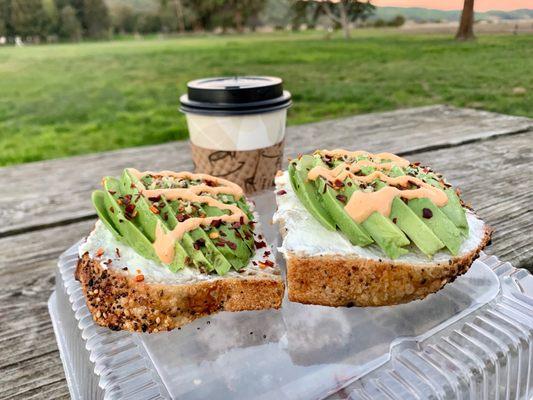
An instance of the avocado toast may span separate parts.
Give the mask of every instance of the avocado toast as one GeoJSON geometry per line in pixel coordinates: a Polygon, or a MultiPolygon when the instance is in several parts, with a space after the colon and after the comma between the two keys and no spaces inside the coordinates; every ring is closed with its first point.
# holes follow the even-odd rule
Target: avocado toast
{"type": "Polygon", "coordinates": [[[442,176],[429,168],[389,153],[372,154],[368,152],[337,149],[332,151],[322,150],[290,161],[288,170],[276,176],[276,198],[278,209],[274,216],[284,238],[281,248],[287,262],[287,282],[289,299],[296,302],[334,306],[376,306],[397,304],[423,298],[467,271],[474,260],[490,240],[491,230],[462,201],[459,194],[442,176]]]}
{"type": "Polygon", "coordinates": [[[88,306],[96,322],[111,329],[150,332],[164,331],[179,327],[200,317],[224,310],[229,311],[254,310],[280,307],[284,288],[279,270],[270,258],[271,253],[254,220],[253,205],[245,199],[241,187],[229,181],[203,174],[163,172],[141,172],[130,168],[125,170],[120,178],[106,177],[102,180],[103,190],[93,191],[92,200],[99,218],[92,233],[80,247],[76,278],[81,282],[88,306]]]}

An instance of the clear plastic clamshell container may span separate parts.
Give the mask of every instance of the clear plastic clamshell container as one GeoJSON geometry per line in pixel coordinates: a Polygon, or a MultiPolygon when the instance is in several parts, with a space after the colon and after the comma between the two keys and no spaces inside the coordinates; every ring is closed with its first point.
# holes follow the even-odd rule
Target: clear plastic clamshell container
{"type": "MultiPolygon", "coordinates": [[[[86,306],[80,285],[74,278],[77,256],[77,243],[60,256],[55,290],[48,303],[72,399],[347,399],[529,399],[533,357],[533,277],[527,272],[483,254],[465,274],[439,292],[423,300],[397,306],[370,308],[334,308],[297,304],[285,299],[281,310],[232,313],[225,312],[201,319],[173,332],[153,334],[116,332],[97,326],[86,306]]],[[[267,238],[274,246],[280,239],[270,221],[275,203],[271,193],[254,196],[267,238]]],[[[283,258],[278,255],[277,260],[283,267],[283,258]]]]}

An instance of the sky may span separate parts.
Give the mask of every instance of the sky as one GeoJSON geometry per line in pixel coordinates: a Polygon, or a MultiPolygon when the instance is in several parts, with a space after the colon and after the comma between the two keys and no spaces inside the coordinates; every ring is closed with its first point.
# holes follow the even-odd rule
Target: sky
{"type": "MultiPolygon", "coordinates": [[[[371,3],[377,6],[408,7],[419,7],[443,10],[453,10],[462,9],[463,4],[463,0],[371,0],[371,3]]],[[[499,10],[508,11],[523,8],[533,9],[533,0],[475,0],[474,5],[475,11],[483,12],[490,10],[499,10]]]]}

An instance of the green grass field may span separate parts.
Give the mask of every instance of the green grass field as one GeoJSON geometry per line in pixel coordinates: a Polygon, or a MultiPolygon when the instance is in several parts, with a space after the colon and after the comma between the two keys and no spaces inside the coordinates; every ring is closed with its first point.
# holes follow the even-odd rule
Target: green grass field
{"type": "Polygon", "coordinates": [[[124,41],[15,48],[0,48],[0,165],[4,165],[169,141],[187,137],[185,118],[177,111],[179,95],[185,91],[186,82],[194,78],[217,75],[256,74],[274,75],[284,78],[287,89],[293,93],[294,105],[290,112],[289,124],[297,124],[361,113],[440,103],[479,108],[516,115],[533,116],[533,36],[484,36],[474,43],[457,43],[447,36],[412,35],[367,30],[356,32],[351,42],[338,38],[325,40],[322,33],[283,33],[242,36],[205,36],[162,40],[124,41]]]}

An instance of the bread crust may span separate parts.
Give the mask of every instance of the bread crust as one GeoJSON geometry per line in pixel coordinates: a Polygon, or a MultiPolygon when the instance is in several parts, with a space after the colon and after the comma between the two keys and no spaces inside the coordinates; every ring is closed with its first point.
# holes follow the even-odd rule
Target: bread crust
{"type": "Polygon", "coordinates": [[[460,257],[453,257],[446,263],[411,264],[387,259],[369,259],[358,257],[328,256],[300,256],[293,253],[286,253],[288,297],[290,301],[329,306],[382,306],[399,304],[422,298],[441,289],[446,283],[454,281],[456,277],[465,273],[482,250],[490,241],[492,229],[485,225],[483,238],[477,248],[460,257]]]}
{"type": "Polygon", "coordinates": [[[96,323],[114,330],[125,330],[141,332],[149,332],[168,331],[186,324],[198,318],[222,311],[233,311],[256,310],[271,308],[280,309],[284,291],[284,285],[280,275],[263,276],[250,276],[235,278],[222,278],[194,283],[171,285],[141,282],[137,282],[135,278],[119,269],[105,268],[86,252],[78,261],[75,277],[81,283],[88,307],[96,323]]]}

